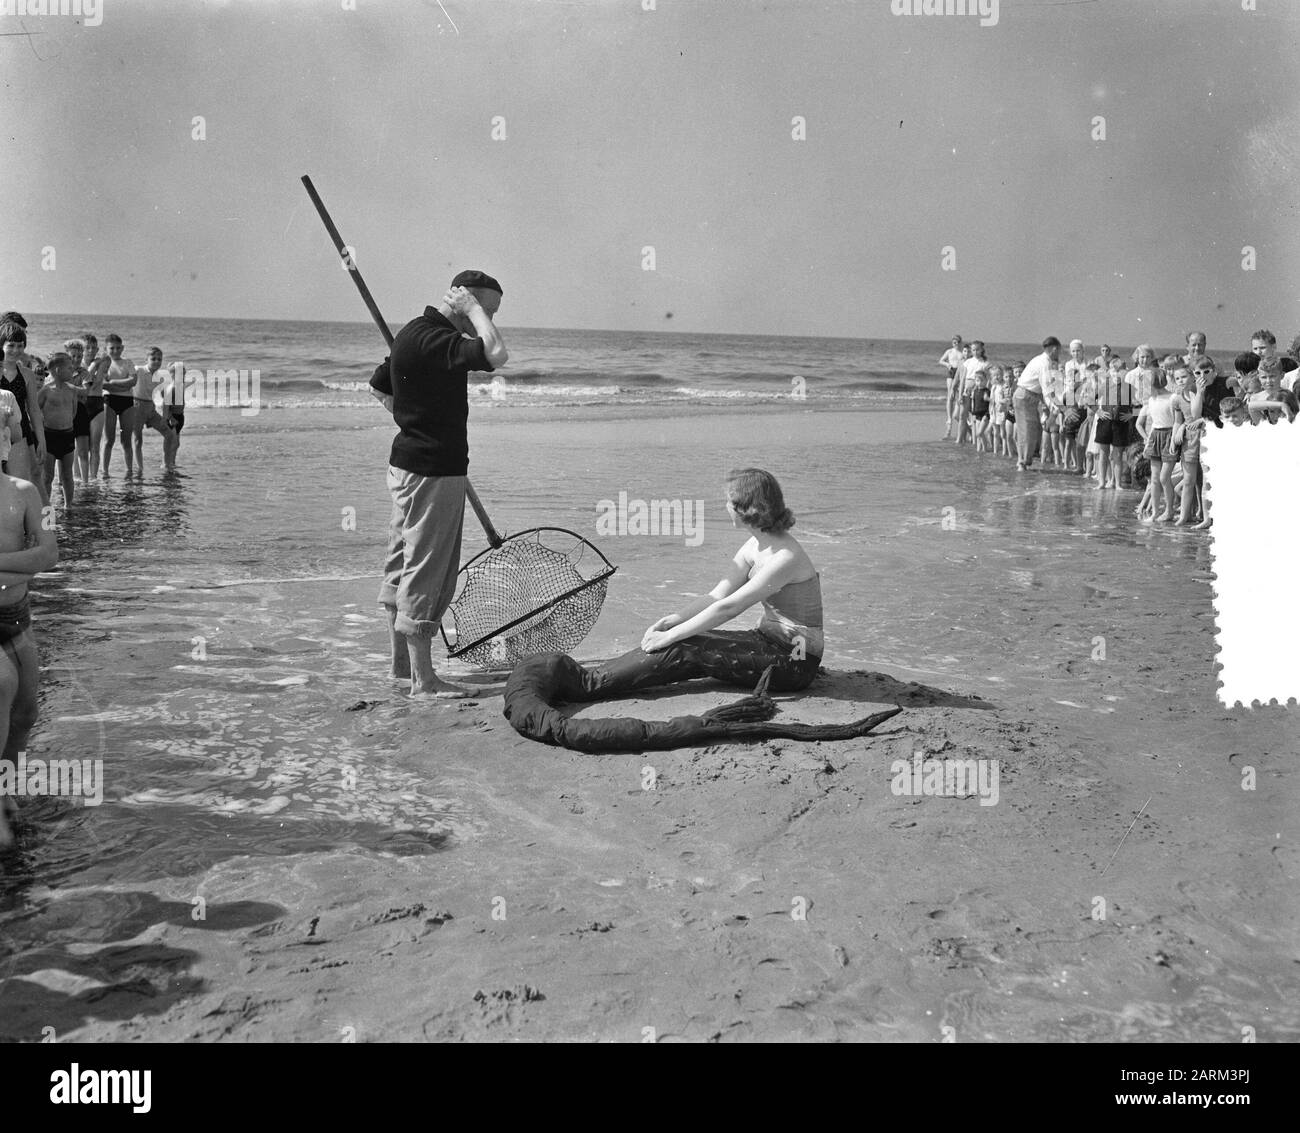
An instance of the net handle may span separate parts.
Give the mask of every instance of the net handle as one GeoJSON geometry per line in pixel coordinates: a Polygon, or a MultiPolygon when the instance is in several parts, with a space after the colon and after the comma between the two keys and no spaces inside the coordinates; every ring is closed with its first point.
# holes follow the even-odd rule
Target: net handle
{"type": "MultiPolygon", "coordinates": [[[[301,180],[340,256],[378,328],[390,349],[395,339],[362,277],[349,250],[308,175],[302,175],[301,180]]],[[[493,524],[473,486],[466,478],[466,496],[492,547],[499,547],[504,540],[493,524]]]]}

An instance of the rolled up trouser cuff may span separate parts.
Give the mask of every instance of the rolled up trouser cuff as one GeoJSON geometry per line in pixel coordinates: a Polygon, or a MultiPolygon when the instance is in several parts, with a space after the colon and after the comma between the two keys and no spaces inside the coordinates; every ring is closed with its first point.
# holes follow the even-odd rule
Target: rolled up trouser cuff
{"type": "Polygon", "coordinates": [[[426,477],[389,466],[388,485],[393,502],[380,603],[396,607],[395,630],[409,636],[431,637],[438,629],[457,586],[466,484],[465,476],[426,477]]]}
{"type": "Polygon", "coordinates": [[[394,622],[394,628],[400,633],[406,636],[423,637],[432,638],[438,631],[440,627],[440,622],[424,621],[415,621],[399,611],[394,622]]]}

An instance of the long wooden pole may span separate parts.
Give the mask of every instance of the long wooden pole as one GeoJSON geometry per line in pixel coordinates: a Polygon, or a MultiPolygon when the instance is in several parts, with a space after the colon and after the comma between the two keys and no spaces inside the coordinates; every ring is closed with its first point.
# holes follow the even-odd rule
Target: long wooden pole
{"type": "MultiPolygon", "coordinates": [[[[308,175],[303,175],[301,179],[304,186],[371,315],[390,349],[395,338],[355,264],[354,260],[308,175]]],[[[503,537],[494,526],[473,485],[466,479],[466,495],[490,543],[494,548],[501,545],[503,537]]]]}

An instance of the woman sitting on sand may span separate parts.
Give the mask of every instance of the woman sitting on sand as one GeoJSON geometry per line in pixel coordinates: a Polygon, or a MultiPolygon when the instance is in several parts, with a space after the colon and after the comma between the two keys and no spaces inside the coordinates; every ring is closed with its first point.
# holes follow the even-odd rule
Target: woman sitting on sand
{"type": "Polygon", "coordinates": [[[736,554],[727,573],[707,595],[656,621],[644,634],[641,647],[593,670],[594,688],[605,694],[706,677],[753,688],[767,668],[774,667],[769,687],[775,692],[806,689],[818,672],[824,647],[820,576],[804,549],[789,532],[796,518],[785,505],[780,485],[769,472],[752,468],[731,471],[726,481],[727,509],[734,527],[743,528],[751,536],[736,554]],[[764,612],[756,629],[721,631],[716,629],[760,602],[764,612]]]}

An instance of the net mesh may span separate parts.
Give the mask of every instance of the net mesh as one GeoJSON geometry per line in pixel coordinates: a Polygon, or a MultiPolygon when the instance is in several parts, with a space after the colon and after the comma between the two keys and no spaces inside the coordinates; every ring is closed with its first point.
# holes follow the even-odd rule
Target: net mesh
{"type": "Polygon", "coordinates": [[[614,568],[596,548],[576,534],[562,529],[542,528],[509,537],[501,545],[474,558],[461,569],[462,581],[458,594],[447,610],[452,630],[443,629],[450,656],[492,670],[512,667],[524,658],[547,652],[569,653],[587,636],[600,614],[614,568]]]}

